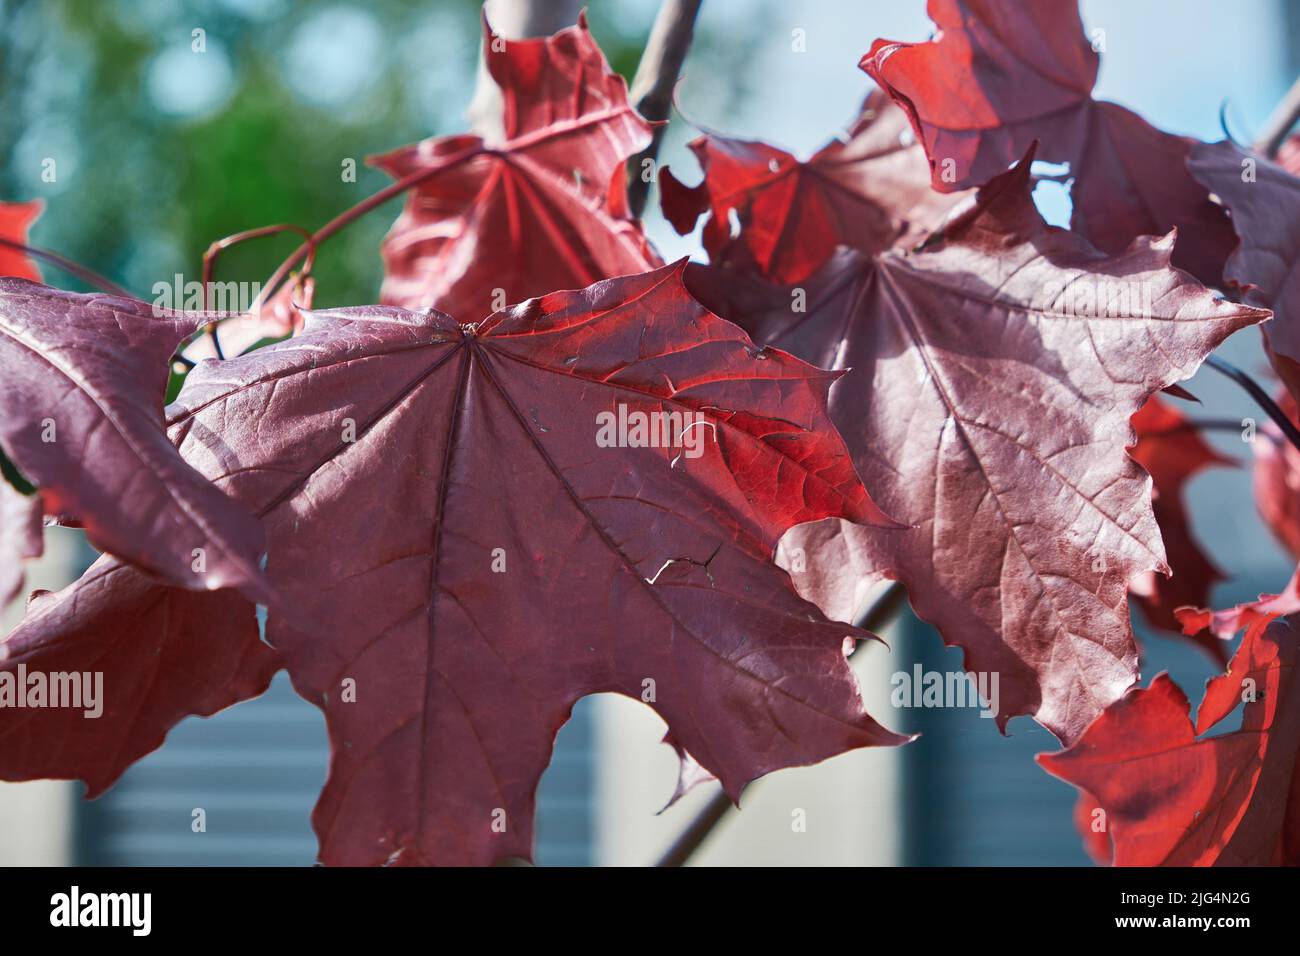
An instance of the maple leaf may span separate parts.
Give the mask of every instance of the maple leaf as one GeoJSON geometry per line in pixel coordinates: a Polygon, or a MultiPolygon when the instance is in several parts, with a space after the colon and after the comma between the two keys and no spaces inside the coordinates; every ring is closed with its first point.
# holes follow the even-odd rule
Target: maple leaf
{"type": "Polygon", "coordinates": [[[934,188],[947,192],[983,184],[1018,160],[1035,141],[1040,143],[1039,159],[1071,166],[1072,227],[1104,251],[1119,254],[1138,235],[1160,235],[1179,229],[1173,262],[1214,287],[1221,284],[1223,265],[1234,244],[1232,230],[1223,211],[1191,177],[1184,166],[1193,140],[1160,132],[1127,108],[1092,98],[1100,59],[1084,34],[1076,0],[929,0],[928,11],[939,32],[932,41],[915,44],[876,40],[860,66],[906,110],[930,158],[934,188]]]}
{"type": "MultiPolygon", "coordinates": [[[[1251,447],[1255,456],[1254,485],[1257,509],[1272,533],[1293,558],[1300,559],[1300,451],[1281,435],[1281,431],[1270,421],[1262,427],[1251,447]]],[[[1277,404],[1293,422],[1300,424],[1296,401],[1289,390],[1283,390],[1276,398],[1277,404]]]]}
{"type": "Polygon", "coordinates": [[[1274,367],[1293,393],[1300,390],[1300,329],[1294,316],[1300,300],[1296,293],[1300,278],[1300,179],[1258,154],[1244,152],[1229,142],[1196,145],[1188,164],[1192,175],[1230,209],[1232,225],[1240,239],[1225,269],[1225,281],[1242,290],[1245,301],[1274,310],[1275,320],[1263,328],[1265,343],[1274,367]]]}
{"type": "Polygon", "coordinates": [[[162,406],[170,359],[175,347],[206,320],[202,313],[174,313],[121,297],[65,293],[23,279],[0,279],[0,364],[6,371],[0,386],[0,445],[5,456],[38,488],[46,515],[71,515],[85,529],[92,543],[180,586],[194,588],[240,587],[261,600],[269,595],[258,564],[264,538],[256,518],[230,500],[182,460],[165,435],[162,406]]]}
{"type": "Polygon", "coordinates": [[[33,594],[23,621],[0,642],[0,694],[29,695],[31,674],[98,674],[94,701],[81,700],[82,707],[21,706],[14,695],[0,709],[0,780],[22,780],[52,778],[85,780],[88,798],[100,795],[136,760],[159,747],[170,728],[189,715],[205,716],[264,692],[280,663],[274,651],[260,640],[254,606],[232,590],[194,592],[169,587],[111,556],[103,556],[77,581],[55,595],[42,590],[33,594]]]}
{"type": "Polygon", "coordinates": [[[841,243],[868,253],[915,242],[930,232],[963,197],[932,191],[924,151],[910,134],[907,116],[879,90],[870,93],[846,141],[833,140],[805,162],[769,144],[705,134],[689,144],[706,176],[697,187],[684,187],[665,166],[660,177],[663,212],[681,235],[691,233],[700,214],[709,211],[702,237],[712,262],[740,262],[774,281],[797,284],[821,268],[841,243]],[[731,237],[730,216],[735,211],[741,226],[738,237],[731,237]]]}
{"type": "MultiPolygon", "coordinates": [[[[1153,396],[1131,420],[1139,440],[1129,453],[1153,479],[1153,510],[1169,560],[1170,577],[1147,571],[1129,585],[1141,611],[1153,627],[1182,634],[1182,628],[1174,613],[1178,607],[1208,604],[1211,587],[1224,576],[1205,555],[1193,536],[1183,497],[1185,486],[1199,471],[1211,466],[1237,464],[1212,450],[1189,420],[1174,408],[1153,396]]],[[[1222,666],[1228,663],[1223,642],[1208,633],[1195,641],[1222,666]]]]}
{"type": "MultiPolygon", "coordinates": [[[[777,768],[813,762],[853,747],[904,742],[868,717],[844,655],[846,640],[868,634],[828,620],[796,594],[770,558],[778,537],[794,523],[830,516],[890,524],[866,496],[824,408],[833,374],[753,344],[741,331],[704,311],[685,293],[680,265],[524,302],[477,324],[459,325],[446,314],[373,307],[309,313],[305,331],[286,342],[194,370],[170,414],[172,440],[220,487],[262,515],[270,540],[267,573],[289,605],[310,609],[321,623],[307,631],[272,610],[266,630],[300,693],[325,711],[333,745],[330,776],[313,817],[326,864],[480,863],[530,854],[535,790],[557,732],[579,697],[609,690],[646,700],[668,721],[674,745],[694,757],[736,797],[747,780],[777,768]],[[648,447],[634,445],[656,433],[678,439],[648,447]]],[[[73,638],[37,620],[26,640],[68,645],[73,638]]],[[[121,617],[108,596],[107,620],[121,617]]]]}
{"type": "MultiPolygon", "coordinates": [[[[43,202],[35,200],[30,202],[14,203],[0,202],[0,239],[26,245],[29,225],[39,216],[44,206],[43,202]]],[[[0,277],[8,276],[39,281],[41,277],[38,267],[25,252],[0,244],[0,277]]]]}
{"type": "Polygon", "coordinates": [[[485,22],[485,59],[489,73],[502,89],[504,104],[504,140],[492,143],[472,134],[430,139],[368,160],[399,180],[421,171],[437,171],[409,193],[403,211],[385,239],[383,303],[410,308],[434,307],[468,321],[485,317],[506,304],[562,288],[582,288],[601,278],[642,272],[660,264],[637,223],[630,219],[620,194],[626,160],[649,144],[653,127],[628,104],[625,80],[612,72],[590,34],[584,14],[577,25],[544,39],[496,41],[485,22]]]}
{"type": "Polygon", "coordinates": [[[1290,620],[1271,622],[1258,621],[1250,627],[1227,672],[1209,681],[1194,726],[1190,718],[1188,698],[1166,673],[1156,677],[1148,689],[1135,689],[1105,711],[1072,748],[1036,758],[1046,771],[1080,788],[1105,812],[1116,866],[1300,865],[1300,703],[1300,681],[1296,681],[1297,635],[1290,620]],[[1205,736],[1222,722],[1245,700],[1240,730],[1205,736]]]}
{"type": "Polygon", "coordinates": [[[798,589],[834,619],[851,615],[866,586],[883,575],[903,581],[918,614],[966,652],[967,669],[1001,673],[1000,726],[1017,714],[1031,714],[1063,740],[1072,740],[1135,680],[1137,660],[1126,601],[1130,579],[1167,565],[1152,506],[1150,479],[1125,451],[1134,440],[1129,420],[1155,391],[1190,375],[1213,348],[1236,329],[1265,319],[1263,311],[1220,301],[1169,263],[1173,237],[1140,239],[1120,257],[1099,253],[1077,234],[1047,226],[1032,206],[1028,157],[980,191],[976,202],[915,252],[890,251],[872,259],[844,252],[807,284],[807,312],[794,311],[788,291],[772,287],[737,294],[720,270],[693,272],[692,288],[705,304],[747,328],[755,338],[810,360],[852,370],[833,389],[829,408],[876,503],[910,530],[869,529],[833,520],[793,531],[782,544],[787,567],[798,557],[807,569],[792,576],[798,589]]]}

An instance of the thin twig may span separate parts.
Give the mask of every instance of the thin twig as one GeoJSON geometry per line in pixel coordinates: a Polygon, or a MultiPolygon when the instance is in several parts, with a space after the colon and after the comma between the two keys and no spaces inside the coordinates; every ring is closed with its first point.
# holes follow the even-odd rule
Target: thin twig
{"type": "Polygon", "coordinates": [[[133,295],[111,281],[88,268],[49,250],[5,238],[0,238],[0,246],[16,250],[51,264],[77,278],[86,284],[113,295],[134,299],[133,295]]]}
{"type": "Polygon", "coordinates": [[[1202,431],[1227,431],[1240,432],[1244,427],[1243,423],[1233,419],[1199,418],[1185,420],[1176,424],[1154,430],[1144,431],[1138,435],[1139,440],[1202,431]]]}
{"type": "MultiPolygon", "coordinates": [[[[311,233],[303,227],[293,224],[275,224],[243,231],[217,240],[210,244],[203,257],[202,264],[202,311],[209,311],[211,286],[217,260],[223,251],[245,241],[292,231],[304,237],[305,241],[307,261],[299,281],[306,280],[310,275],[315,261],[315,242],[311,233]]],[[[217,323],[213,321],[206,324],[204,330],[210,339],[217,358],[223,361],[225,357],[217,329],[217,323]]],[[[260,295],[254,302],[253,312],[261,307],[263,301],[260,295]]]]}
{"type": "Polygon", "coordinates": [[[656,867],[680,867],[686,863],[726,815],[733,805],[729,796],[720,786],[705,805],[657,862],[656,867]]]}
{"type": "Polygon", "coordinates": [[[1257,382],[1249,375],[1216,355],[1209,355],[1205,364],[1234,381],[1244,389],[1268,415],[1296,449],[1300,451],[1300,430],[1257,382]]]}
{"type": "Polygon", "coordinates": [[[1264,128],[1257,139],[1255,145],[1256,150],[1271,158],[1275,157],[1300,116],[1300,79],[1297,79],[1287,93],[1274,109],[1266,121],[1264,128]]]}
{"type": "MultiPolygon", "coordinates": [[[[583,5],[579,0],[485,0],[482,12],[484,23],[490,28],[493,38],[508,42],[520,39],[548,36],[573,25],[577,21],[583,5]]],[[[491,54],[485,41],[478,60],[478,76],[474,92],[466,112],[470,130],[492,143],[503,138],[503,94],[487,67],[487,58],[491,54]]]]}
{"type": "Polygon", "coordinates": [[[264,286],[254,304],[254,310],[266,302],[292,269],[307,253],[311,248],[318,246],[358,218],[425,181],[466,161],[490,151],[482,146],[475,145],[440,158],[435,162],[404,177],[341,212],[325,225],[310,235],[310,242],[305,243],[284,260],[264,286]]]}
{"type": "MultiPolygon", "coordinates": [[[[700,847],[733,806],[731,799],[720,786],[714,794],[657,862],[656,867],[678,867],[684,865],[700,847]]],[[[891,581],[861,616],[856,626],[872,632],[880,630],[890,622],[902,606],[905,594],[904,588],[897,582],[891,581]]]]}
{"type": "MultiPolygon", "coordinates": [[[[632,84],[630,95],[633,105],[643,117],[652,122],[661,123],[669,118],[673,91],[692,41],[695,22],[703,0],[663,0],[632,84]]],[[[628,170],[628,203],[631,214],[638,219],[642,214],[648,198],[650,182],[643,172],[646,159],[655,160],[666,126],[658,125],[653,132],[651,144],[630,160],[628,170]]]]}

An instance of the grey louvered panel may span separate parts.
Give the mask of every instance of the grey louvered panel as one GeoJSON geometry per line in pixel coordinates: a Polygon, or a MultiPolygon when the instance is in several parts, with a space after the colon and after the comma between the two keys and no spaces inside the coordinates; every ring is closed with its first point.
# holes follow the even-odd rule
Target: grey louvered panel
{"type": "MultiPolygon", "coordinates": [[[[293,866],[313,863],[317,846],[309,816],[326,773],[328,753],[322,714],[295,695],[285,675],[280,674],[266,695],[205,720],[187,720],[172,731],[162,749],[139,762],[102,799],[82,803],[78,842],[83,862],[104,865],[293,866]],[[191,812],[198,806],[207,812],[207,833],[191,832],[191,812]]],[[[539,793],[537,860],[542,865],[585,865],[591,860],[591,712],[583,702],[558,738],[556,752],[539,793]]]]}
{"type": "Polygon", "coordinates": [[[205,720],[189,719],[174,729],[161,749],[133,766],[110,792],[98,800],[83,804],[79,844],[88,863],[112,865],[308,865],[315,860],[316,842],[308,816],[326,772],[328,754],[322,714],[295,695],[285,675],[280,674],[266,694],[205,720]],[[207,814],[207,833],[191,832],[191,812],[198,806],[207,814]]]}
{"type": "MultiPolygon", "coordinates": [[[[1011,722],[1008,737],[999,735],[994,719],[980,717],[978,709],[922,709],[899,710],[904,728],[924,735],[904,749],[905,864],[914,865],[977,866],[1086,865],[1088,861],[1072,823],[1074,790],[1049,776],[1035,764],[1034,754],[1059,748],[1053,735],[1026,718],[1011,722]]],[[[904,660],[921,660],[925,669],[945,672],[963,669],[961,651],[943,647],[938,635],[911,615],[904,627],[904,660]]]]}

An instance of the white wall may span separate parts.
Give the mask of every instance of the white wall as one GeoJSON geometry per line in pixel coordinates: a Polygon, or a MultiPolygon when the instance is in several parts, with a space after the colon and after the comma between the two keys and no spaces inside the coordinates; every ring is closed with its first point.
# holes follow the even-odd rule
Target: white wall
{"type": "MultiPolygon", "coordinates": [[[[63,781],[34,781],[22,783],[0,783],[0,865],[57,866],[72,862],[73,818],[77,796],[83,789],[82,784],[63,781]]],[[[47,527],[45,534],[45,556],[28,565],[26,592],[39,588],[57,591],[76,577],[82,560],[81,532],[47,527]]],[[[20,598],[0,615],[0,634],[7,634],[22,618],[24,598],[20,598]]]]}

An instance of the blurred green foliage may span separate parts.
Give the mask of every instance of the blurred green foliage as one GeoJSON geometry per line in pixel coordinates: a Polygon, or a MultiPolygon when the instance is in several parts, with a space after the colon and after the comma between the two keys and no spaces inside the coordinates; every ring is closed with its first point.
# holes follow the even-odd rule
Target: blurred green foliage
{"type": "MultiPolygon", "coordinates": [[[[47,209],[33,231],[33,241],[91,267],[147,299],[155,282],[198,279],[202,254],[212,240],[261,225],[285,221],[313,229],[389,182],[385,175],[366,166],[363,158],[416,140],[465,130],[463,112],[473,91],[480,34],[478,0],[367,0],[366,4],[312,0],[0,0],[0,200],[46,199],[47,209]],[[355,161],[355,183],[340,174],[347,159],[355,161]],[[193,50],[199,28],[205,50],[193,50]]],[[[380,240],[401,207],[398,198],[352,225],[322,248],[316,268],[320,304],[375,302],[381,277],[380,240]]],[[[593,0],[589,14],[593,31],[616,69],[631,78],[658,4],[650,0],[593,0]]],[[[295,236],[285,235],[246,243],[222,255],[217,275],[224,280],[263,281],[296,244],[295,236]]],[[[76,281],[49,268],[48,281],[75,289],[76,281]]],[[[711,59],[744,55],[741,48],[708,52],[711,59]]]]}

